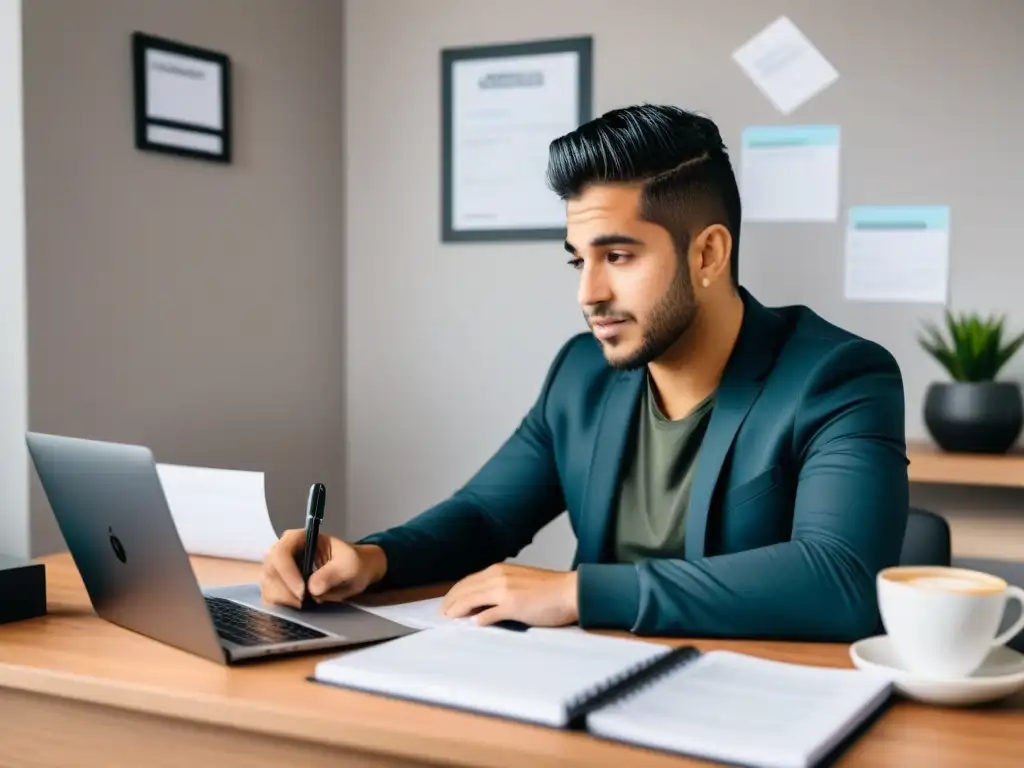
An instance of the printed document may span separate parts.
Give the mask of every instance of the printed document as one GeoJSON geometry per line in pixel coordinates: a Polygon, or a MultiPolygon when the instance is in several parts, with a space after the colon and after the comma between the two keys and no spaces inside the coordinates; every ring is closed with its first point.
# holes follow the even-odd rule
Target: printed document
{"type": "Polygon", "coordinates": [[[576,53],[553,53],[526,57],[489,58],[456,62],[453,69],[452,224],[455,230],[524,229],[564,228],[565,224],[565,205],[544,183],[549,142],[577,127],[579,120],[579,96],[577,89],[580,62],[576,53]]]}

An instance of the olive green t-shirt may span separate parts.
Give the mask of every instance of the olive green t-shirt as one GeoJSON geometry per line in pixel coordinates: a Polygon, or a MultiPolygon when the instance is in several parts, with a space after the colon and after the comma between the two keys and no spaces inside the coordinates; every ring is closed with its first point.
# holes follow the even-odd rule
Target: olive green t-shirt
{"type": "Polygon", "coordinates": [[[696,459],[707,427],[714,401],[713,394],[701,402],[686,416],[677,420],[669,420],[658,407],[649,377],[647,385],[642,392],[632,456],[627,459],[616,512],[614,551],[618,562],[634,562],[641,559],[659,557],[682,557],[687,512],[696,459]]]}

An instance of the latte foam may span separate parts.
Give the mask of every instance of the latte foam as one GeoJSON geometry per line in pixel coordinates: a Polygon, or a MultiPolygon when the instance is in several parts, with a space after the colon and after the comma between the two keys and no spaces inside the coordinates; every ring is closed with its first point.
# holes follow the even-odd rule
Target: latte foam
{"type": "Polygon", "coordinates": [[[999,578],[983,573],[950,568],[896,568],[883,575],[888,580],[923,589],[965,594],[996,594],[1005,590],[1005,583],[999,578]]]}

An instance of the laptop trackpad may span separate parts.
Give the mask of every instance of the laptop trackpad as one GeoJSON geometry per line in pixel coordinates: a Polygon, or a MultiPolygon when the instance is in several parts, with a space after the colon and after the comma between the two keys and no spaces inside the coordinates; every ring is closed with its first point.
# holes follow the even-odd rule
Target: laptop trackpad
{"type": "Polygon", "coordinates": [[[308,609],[296,610],[286,606],[270,605],[263,602],[258,583],[203,588],[203,594],[213,597],[223,597],[302,624],[355,641],[391,638],[412,633],[416,630],[391,621],[346,603],[329,603],[314,605],[308,609]]]}

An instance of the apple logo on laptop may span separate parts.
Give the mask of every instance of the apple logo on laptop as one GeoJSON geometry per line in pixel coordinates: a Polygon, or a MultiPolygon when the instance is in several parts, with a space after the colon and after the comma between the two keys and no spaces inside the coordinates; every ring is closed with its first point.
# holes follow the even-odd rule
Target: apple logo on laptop
{"type": "Polygon", "coordinates": [[[110,542],[116,557],[120,562],[125,563],[126,561],[126,553],[124,548],[120,541],[113,532],[112,527],[108,528],[110,542]]]}

